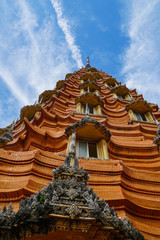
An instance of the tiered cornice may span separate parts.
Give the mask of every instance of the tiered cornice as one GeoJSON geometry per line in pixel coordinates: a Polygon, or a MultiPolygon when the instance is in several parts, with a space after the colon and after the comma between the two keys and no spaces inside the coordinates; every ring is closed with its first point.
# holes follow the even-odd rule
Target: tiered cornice
{"type": "Polygon", "coordinates": [[[99,138],[103,138],[108,141],[110,139],[111,135],[110,131],[106,129],[106,127],[101,123],[96,120],[89,117],[89,115],[85,115],[81,120],[70,126],[66,127],[65,132],[67,136],[71,135],[74,131],[78,132],[78,130],[79,130],[86,127],[88,124],[91,128],[90,133],[90,138],[92,135],[92,138],[97,138],[98,136],[96,135],[99,135],[99,138]],[[97,129],[99,132],[99,134],[94,134],[94,133],[97,129]]]}
{"type": "Polygon", "coordinates": [[[160,112],[157,104],[150,104],[143,100],[142,95],[138,95],[135,89],[130,90],[130,95],[136,100],[131,102],[122,100],[114,97],[113,93],[114,89],[128,91],[126,87],[117,82],[117,80],[108,74],[90,67],[88,68],[83,68],[71,74],[67,75],[65,80],[59,82],[58,90],[47,91],[40,95],[38,108],[34,112],[28,111],[32,116],[17,121],[12,129],[6,127],[6,134],[10,130],[11,139],[7,140],[0,150],[0,158],[1,162],[0,169],[0,202],[2,207],[5,202],[8,208],[10,202],[13,202],[13,207],[17,212],[20,200],[35,193],[52,180],[52,169],[53,169],[63,164],[66,157],[69,146],[68,142],[74,128],[77,129],[77,140],[89,141],[91,137],[90,133],[95,137],[93,142],[100,141],[104,139],[107,143],[103,146],[108,152],[108,157],[86,158],[78,156],[79,166],[88,171],[91,176],[89,183],[93,190],[111,206],[115,207],[119,217],[127,216],[135,226],[143,233],[147,240],[153,239],[159,240],[160,236],[158,224],[160,213],[159,197],[160,193],[159,177],[160,165],[160,153],[157,147],[159,143],[159,129],[157,132],[157,125],[155,121],[150,121],[151,117],[160,121],[160,112]],[[86,113],[82,111],[77,112],[76,104],[82,101],[83,105],[87,101],[93,108],[97,103],[101,108],[101,112],[97,112],[87,113],[96,121],[84,123],[84,127],[79,128],[79,124],[86,113]],[[147,119],[139,121],[131,118],[130,110],[136,113],[144,113],[147,119]],[[92,92],[81,92],[82,88],[86,91],[86,89],[98,91],[98,95],[92,92]],[[118,86],[114,88],[110,87],[104,84],[107,80],[109,84],[117,84],[118,86]],[[65,128],[70,129],[67,136],[65,133],[65,128]],[[105,135],[105,130],[113,136],[105,135]]]}
{"type": "Polygon", "coordinates": [[[36,104],[34,105],[30,105],[24,106],[21,110],[20,115],[20,119],[22,122],[25,117],[29,120],[33,120],[32,119],[36,113],[40,111],[41,110],[41,106],[40,104],[36,104]]]}
{"type": "Polygon", "coordinates": [[[116,79],[117,78],[110,77],[106,77],[108,78],[104,80],[103,83],[108,85],[109,86],[115,87],[113,86],[118,85],[118,83],[116,79]]]}
{"type": "Polygon", "coordinates": [[[96,82],[89,80],[85,81],[85,82],[80,84],[79,87],[81,89],[88,89],[89,86],[89,90],[90,89],[95,91],[96,90],[100,91],[100,87],[96,82]]]}
{"type": "Polygon", "coordinates": [[[75,101],[76,104],[80,102],[80,103],[84,104],[83,105],[87,103],[94,106],[100,105],[101,107],[103,104],[103,100],[100,99],[100,97],[93,93],[88,92],[76,98],[75,101]]]}
{"type": "Polygon", "coordinates": [[[134,101],[133,101],[129,103],[126,105],[126,109],[127,111],[131,109],[132,110],[138,112],[140,112],[145,113],[149,111],[151,112],[152,110],[152,108],[149,103],[146,102],[148,101],[142,100],[136,100],[134,101]]]}
{"type": "Polygon", "coordinates": [[[120,96],[124,97],[131,92],[130,91],[125,85],[121,85],[116,87],[115,87],[111,89],[111,93],[114,93],[120,96]]]}
{"type": "Polygon", "coordinates": [[[94,81],[96,82],[96,78],[95,78],[94,74],[88,72],[84,74],[80,77],[80,80],[87,81],[89,80],[94,81]]]}
{"type": "Polygon", "coordinates": [[[56,90],[45,90],[44,92],[39,95],[38,101],[40,104],[44,103],[49,100],[52,96],[53,95],[55,95],[57,93],[56,90]]]}

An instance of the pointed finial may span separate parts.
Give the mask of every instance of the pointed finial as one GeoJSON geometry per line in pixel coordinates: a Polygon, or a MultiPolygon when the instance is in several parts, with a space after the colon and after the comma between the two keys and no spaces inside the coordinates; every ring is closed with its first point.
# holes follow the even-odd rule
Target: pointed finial
{"type": "Polygon", "coordinates": [[[91,65],[89,63],[89,57],[87,57],[87,65],[91,65]]]}
{"type": "Polygon", "coordinates": [[[89,57],[87,57],[87,64],[85,68],[90,68],[91,67],[89,61],[89,57]]]}

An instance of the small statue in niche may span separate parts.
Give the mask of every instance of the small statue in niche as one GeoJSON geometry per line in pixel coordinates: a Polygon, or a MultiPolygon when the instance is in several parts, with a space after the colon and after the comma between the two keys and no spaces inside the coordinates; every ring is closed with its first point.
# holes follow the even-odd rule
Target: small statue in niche
{"type": "Polygon", "coordinates": [[[76,153],[76,133],[75,130],[72,134],[70,142],[69,153],[69,155],[74,155],[75,157],[76,153]]]}
{"type": "Polygon", "coordinates": [[[156,139],[155,137],[154,142],[157,146],[158,151],[159,151],[160,143],[160,124],[156,119],[155,123],[156,122],[158,130],[156,134],[156,139]]]}
{"type": "Polygon", "coordinates": [[[158,127],[157,125],[158,130],[156,134],[157,137],[160,137],[160,124],[158,122],[158,127]]]}
{"type": "Polygon", "coordinates": [[[9,142],[13,141],[13,139],[12,132],[15,126],[16,122],[17,121],[13,121],[11,126],[9,130],[8,131],[3,133],[0,137],[0,148],[3,147],[9,142]]]}
{"type": "Polygon", "coordinates": [[[70,142],[69,153],[69,154],[66,158],[64,164],[69,167],[71,167],[78,168],[79,166],[78,160],[75,155],[76,155],[76,133],[77,132],[73,131],[70,142]]]}

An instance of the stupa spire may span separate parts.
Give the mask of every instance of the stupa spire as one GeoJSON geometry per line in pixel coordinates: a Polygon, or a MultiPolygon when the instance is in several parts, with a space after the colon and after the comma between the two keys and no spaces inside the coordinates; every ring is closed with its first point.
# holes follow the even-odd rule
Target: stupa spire
{"type": "Polygon", "coordinates": [[[91,66],[90,67],[89,57],[87,57],[87,64],[85,68],[90,68],[91,66]]]}
{"type": "Polygon", "coordinates": [[[87,57],[87,65],[89,65],[89,57],[87,57]]]}

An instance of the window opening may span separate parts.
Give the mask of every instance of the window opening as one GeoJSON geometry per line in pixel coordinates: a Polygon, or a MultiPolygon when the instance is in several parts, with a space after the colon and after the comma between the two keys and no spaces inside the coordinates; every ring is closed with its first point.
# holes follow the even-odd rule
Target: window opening
{"type": "Polygon", "coordinates": [[[111,88],[115,86],[115,84],[114,84],[106,84],[111,88]]]}
{"type": "Polygon", "coordinates": [[[87,155],[87,142],[84,142],[80,141],[79,144],[79,156],[87,157],[88,153],[87,155]]]}
{"type": "Polygon", "coordinates": [[[121,99],[125,99],[125,96],[118,95],[118,98],[121,99]]]}
{"type": "Polygon", "coordinates": [[[96,143],[90,143],[89,141],[88,145],[89,151],[89,157],[93,157],[97,158],[97,147],[96,143]]]}
{"type": "Polygon", "coordinates": [[[136,117],[138,121],[147,121],[146,116],[145,118],[145,114],[141,113],[142,114],[138,113],[135,113],[136,117]]]}
{"type": "Polygon", "coordinates": [[[94,92],[94,89],[93,89],[88,86],[88,87],[85,88],[85,92],[92,93],[94,92]]]}
{"type": "Polygon", "coordinates": [[[89,142],[79,141],[79,156],[84,157],[92,157],[97,158],[97,144],[93,142],[89,142]]]}
{"type": "Polygon", "coordinates": [[[141,114],[141,117],[143,121],[147,121],[147,120],[145,116],[145,114],[141,114]]]}
{"type": "Polygon", "coordinates": [[[136,117],[138,121],[142,121],[142,119],[139,113],[135,113],[136,117]]]}
{"type": "Polygon", "coordinates": [[[83,106],[83,112],[86,113],[94,114],[94,107],[91,105],[87,103],[83,106]]]}

